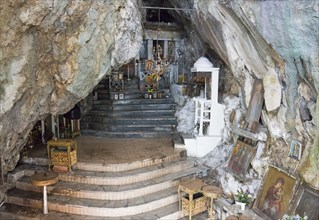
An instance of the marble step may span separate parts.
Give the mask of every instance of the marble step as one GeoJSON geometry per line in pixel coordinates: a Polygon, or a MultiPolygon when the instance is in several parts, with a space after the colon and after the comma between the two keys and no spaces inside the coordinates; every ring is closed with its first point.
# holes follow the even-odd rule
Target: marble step
{"type": "Polygon", "coordinates": [[[95,99],[94,104],[108,104],[112,103],[113,105],[120,104],[124,105],[131,104],[143,105],[144,104],[155,104],[166,103],[164,104],[170,103],[174,103],[172,98],[154,99],[147,99],[143,98],[145,99],[135,99],[127,100],[129,99],[119,100],[96,100],[95,99]]]}
{"type": "Polygon", "coordinates": [[[97,97],[98,100],[110,100],[111,98],[109,94],[98,94],[97,97]]]}
{"type": "MultiPolygon", "coordinates": [[[[88,184],[81,184],[74,182],[69,182],[61,181],[51,186],[47,186],[48,193],[55,195],[69,196],[71,197],[91,199],[102,200],[119,200],[130,199],[158,192],[172,187],[176,187],[179,183],[181,179],[191,178],[192,177],[198,175],[202,172],[207,172],[207,168],[201,167],[194,167],[161,177],[133,184],[114,186],[116,185],[104,186],[88,184]]],[[[23,190],[37,192],[41,193],[43,188],[34,186],[30,183],[30,179],[28,176],[24,176],[16,182],[16,188],[23,190]]]]}
{"type": "Polygon", "coordinates": [[[115,125],[99,123],[86,122],[82,124],[82,129],[91,129],[97,131],[116,132],[123,132],[121,133],[128,132],[132,132],[136,131],[141,132],[170,132],[176,126],[170,124],[166,125],[156,125],[158,126],[150,125],[115,125]]]}
{"type": "MultiPolygon", "coordinates": [[[[139,93],[128,93],[124,95],[124,99],[127,100],[131,100],[140,99],[144,97],[145,96],[141,96],[143,95],[139,93]]],[[[114,100],[114,93],[113,96],[111,93],[110,95],[110,99],[114,100]]],[[[123,93],[125,92],[116,92],[116,94],[123,93]]]]}
{"type": "Polygon", "coordinates": [[[103,84],[99,84],[95,87],[95,91],[100,91],[107,90],[108,92],[109,84],[107,83],[101,83],[103,84]]]}
{"type": "MultiPolygon", "coordinates": [[[[170,204],[178,202],[177,187],[173,187],[146,196],[142,196],[137,198],[117,201],[84,199],[53,195],[48,195],[48,206],[49,210],[72,214],[106,217],[118,217],[136,215],[140,214],[164,207],[170,204]]],[[[6,201],[12,204],[37,208],[41,208],[43,205],[43,197],[42,193],[26,191],[15,188],[8,191],[7,197],[6,201]]]]}
{"type": "MultiPolygon", "coordinates": [[[[124,98],[126,95],[133,94],[140,94],[140,92],[138,88],[134,87],[130,88],[131,87],[123,87],[125,88],[121,91],[109,91],[110,96],[111,95],[118,94],[124,94],[124,98]]],[[[102,93],[104,92],[106,91],[102,91],[102,93]]]]}
{"type": "Polygon", "coordinates": [[[113,117],[130,117],[134,118],[139,117],[147,117],[166,116],[173,116],[175,112],[175,110],[171,110],[165,109],[166,110],[161,110],[157,109],[159,110],[140,110],[120,111],[110,111],[96,110],[92,110],[86,115],[90,116],[94,116],[113,117]]]}
{"type": "MultiPolygon", "coordinates": [[[[97,172],[120,172],[138,169],[141,168],[150,166],[159,165],[163,163],[165,163],[182,159],[185,159],[186,155],[186,150],[184,149],[176,149],[174,153],[167,155],[163,157],[148,158],[140,161],[136,161],[128,163],[112,164],[106,164],[90,162],[91,163],[78,161],[73,167],[75,169],[79,170],[83,170],[97,172]]],[[[20,163],[33,165],[46,166],[48,165],[48,159],[46,158],[29,157],[25,158],[24,157],[20,159],[20,163]]]]}
{"type": "Polygon", "coordinates": [[[165,104],[167,103],[155,104],[149,103],[151,104],[138,105],[140,104],[131,104],[123,105],[115,104],[111,105],[99,104],[100,105],[95,104],[92,106],[92,110],[106,110],[121,111],[140,110],[174,110],[176,105],[176,104],[171,103],[165,104]]]}
{"type": "MultiPolygon", "coordinates": [[[[79,220],[83,219],[88,220],[104,220],[107,218],[103,217],[91,216],[79,215],[62,213],[50,210],[49,211],[48,215],[44,215],[41,208],[35,208],[5,203],[0,209],[0,219],[11,220],[44,220],[42,219],[51,220],[57,220],[61,219],[66,220],[79,220]]],[[[174,220],[182,218],[184,216],[182,212],[178,210],[178,202],[176,202],[158,209],[153,210],[137,215],[122,217],[108,217],[107,220],[130,220],[134,219],[139,220],[174,220]]],[[[193,219],[196,220],[196,216],[194,216],[193,219]]]]}
{"type": "Polygon", "coordinates": [[[121,125],[113,126],[113,125],[109,127],[109,131],[116,132],[130,132],[134,131],[147,132],[165,132],[170,133],[175,126],[171,125],[161,125],[154,127],[154,125],[121,125]]]}
{"type": "Polygon", "coordinates": [[[153,131],[147,132],[140,131],[132,132],[116,132],[100,131],[88,129],[85,129],[81,131],[81,134],[85,135],[89,135],[98,137],[113,138],[160,138],[169,137],[173,135],[173,131],[169,132],[151,132],[153,131]]]}
{"type": "MultiPolygon", "coordinates": [[[[195,162],[191,160],[180,160],[157,165],[153,166],[145,167],[129,171],[119,172],[94,172],[82,170],[77,170],[73,169],[72,172],[59,174],[59,180],[67,182],[72,182],[84,184],[101,185],[124,185],[136,183],[153,179],[184,170],[195,167],[195,162]]],[[[16,173],[23,171],[22,175],[30,176],[37,172],[44,172],[48,170],[48,166],[36,166],[27,164],[23,164],[16,169],[16,173]]]]}
{"type": "Polygon", "coordinates": [[[176,125],[176,118],[172,116],[156,116],[148,118],[138,117],[131,117],[111,118],[107,118],[102,116],[86,115],[81,120],[81,126],[82,128],[82,123],[97,123],[101,124],[120,125],[151,125],[155,126],[160,125],[176,125]]]}

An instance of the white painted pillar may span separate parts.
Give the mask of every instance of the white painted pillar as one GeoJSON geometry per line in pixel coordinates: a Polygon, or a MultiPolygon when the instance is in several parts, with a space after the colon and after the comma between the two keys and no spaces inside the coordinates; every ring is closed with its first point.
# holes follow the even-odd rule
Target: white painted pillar
{"type": "Polygon", "coordinates": [[[47,215],[48,214],[48,210],[47,197],[47,186],[43,186],[43,203],[44,201],[43,206],[43,214],[47,215]]]}
{"type": "Polygon", "coordinates": [[[211,97],[212,103],[216,104],[217,102],[218,104],[218,90],[219,74],[219,68],[213,68],[213,70],[211,76],[211,97]]]}
{"type": "Polygon", "coordinates": [[[56,128],[57,130],[57,138],[60,138],[59,129],[59,116],[57,116],[56,128]]]}
{"type": "Polygon", "coordinates": [[[153,60],[153,40],[149,39],[147,41],[147,56],[148,60],[153,60]]]}
{"type": "Polygon", "coordinates": [[[53,115],[51,115],[51,128],[53,135],[53,139],[57,138],[56,133],[55,125],[56,127],[55,119],[53,115]]]}
{"type": "Polygon", "coordinates": [[[197,124],[198,120],[198,112],[199,110],[198,105],[198,101],[199,100],[195,99],[195,121],[194,119],[195,126],[197,124]]]}
{"type": "Polygon", "coordinates": [[[127,68],[127,80],[130,80],[129,75],[130,71],[130,67],[128,63],[127,68]]]}
{"type": "Polygon", "coordinates": [[[74,130],[74,120],[71,119],[70,122],[71,120],[71,131],[73,134],[74,130]]]}
{"type": "Polygon", "coordinates": [[[166,59],[168,55],[168,40],[164,40],[164,52],[163,56],[164,54],[164,59],[166,59]]]}
{"type": "Polygon", "coordinates": [[[46,144],[45,139],[44,135],[45,137],[45,121],[43,120],[41,120],[41,133],[42,143],[45,144],[46,144]]]}
{"type": "Polygon", "coordinates": [[[207,95],[206,97],[207,91],[206,92],[207,89],[207,80],[205,76],[204,92],[204,98],[207,99],[207,95]]]}
{"type": "Polygon", "coordinates": [[[200,103],[200,123],[199,132],[199,136],[203,136],[203,124],[204,110],[204,104],[201,100],[199,103],[200,103]]]}

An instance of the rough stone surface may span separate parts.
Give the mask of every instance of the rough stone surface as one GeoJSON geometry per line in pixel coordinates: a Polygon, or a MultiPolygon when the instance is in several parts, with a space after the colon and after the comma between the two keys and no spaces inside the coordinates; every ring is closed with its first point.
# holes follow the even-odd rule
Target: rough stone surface
{"type": "MultiPolygon", "coordinates": [[[[280,166],[282,169],[289,170],[293,174],[303,167],[310,172],[299,172],[304,179],[313,186],[319,188],[318,175],[313,172],[318,166],[318,162],[307,162],[313,155],[307,151],[315,152],[316,145],[313,141],[318,138],[318,122],[313,117],[318,106],[317,98],[318,90],[318,62],[317,47],[313,46],[318,44],[318,30],[314,27],[318,27],[318,1],[301,1],[295,4],[288,1],[232,1],[228,3],[213,1],[208,4],[201,1],[195,1],[194,5],[200,12],[193,14],[192,19],[196,25],[194,29],[202,36],[208,34],[209,38],[202,37],[204,41],[221,57],[231,70],[236,80],[242,87],[243,94],[242,98],[247,105],[253,78],[262,78],[265,90],[265,106],[262,116],[263,125],[269,130],[270,139],[264,155],[259,158],[261,162],[280,166]],[[298,161],[288,157],[291,140],[299,140],[305,148],[302,160],[298,161]],[[295,110],[301,108],[308,110],[307,121],[301,121],[300,112],[295,110]],[[279,7],[285,13],[277,13],[279,7]],[[207,27],[215,26],[215,32],[207,27]],[[306,97],[302,102],[298,101],[302,96],[306,97]],[[311,110],[308,106],[312,106],[311,110]]],[[[258,165],[256,169],[262,172],[258,165]]]]}
{"type": "MultiPolygon", "coordinates": [[[[319,135],[319,125],[317,117],[319,105],[317,99],[319,89],[318,34],[319,19],[317,15],[319,10],[318,1],[300,1],[296,2],[286,1],[221,1],[194,1],[193,5],[196,10],[190,14],[189,12],[177,12],[181,16],[188,17],[192,24],[192,28],[188,27],[189,36],[196,36],[207,46],[206,51],[211,50],[216,57],[223,61],[224,65],[230,70],[236,83],[240,88],[237,94],[242,100],[241,110],[245,113],[249,102],[252,83],[255,78],[263,79],[265,91],[265,105],[261,118],[262,124],[269,130],[269,139],[265,148],[265,152],[260,158],[263,163],[277,165],[295,175],[296,171],[312,186],[319,188],[318,174],[312,172],[318,168],[318,162],[314,162],[317,145],[316,141],[319,135]],[[301,162],[288,157],[290,144],[293,139],[301,142],[304,147],[304,151],[301,162]],[[284,12],[278,14],[279,9],[284,12]]],[[[186,4],[176,0],[171,2],[177,7],[192,6],[190,2],[186,4]]],[[[232,94],[230,82],[225,83],[226,92],[232,94]]],[[[229,127],[224,130],[226,140],[229,127]]],[[[257,165],[256,170],[262,171],[257,165]]],[[[226,108],[229,103],[225,102],[226,108]]],[[[261,178],[260,174],[257,178],[261,178]]]]}
{"type": "Polygon", "coordinates": [[[127,62],[138,53],[142,39],[140,19],[140,14],[135,0],[85,1],[55,1],[51,0],[15,1],[1,1],[0,10],[1,17],[0,38],[0,129],[0,153],[4,172],[12,170],[15,166],[19,158],[19,152],[26,140],[28,134],[36,121],[45,117],[50,113],[54,115],[64,113],[73,107],[75,103],[86,97],[103,76],[110,73],[111,65],[115,66],[127,62]]]}

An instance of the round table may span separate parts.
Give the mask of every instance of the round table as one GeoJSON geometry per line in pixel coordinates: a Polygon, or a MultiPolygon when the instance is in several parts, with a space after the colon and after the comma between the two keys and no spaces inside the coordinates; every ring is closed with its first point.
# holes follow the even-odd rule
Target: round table
{"type": "Polygon", "coordinates": [[[41,172],[40,173],[36,173],[30,177],[32,185],[37,186],[43,186],[43,202],[44,200],[43,208],[43,212],[44,214],[48,214],[47,194],[47,186],[49,185],[56,184],[54,183],[58,182],[58,174],[57,174],[53,172],[44,172],[46,173],[41,172]]]}
{"type": "Polygon", "coordinates": [[[208,211],[209,212],[208,214],[211,220],[212,218],[213,220],[213,200],[221,197],[222,195],[222,189],[218,187],[210,185],[203,186],[201,190],[204,196],[210,199],[210,203],[208,211]]]}

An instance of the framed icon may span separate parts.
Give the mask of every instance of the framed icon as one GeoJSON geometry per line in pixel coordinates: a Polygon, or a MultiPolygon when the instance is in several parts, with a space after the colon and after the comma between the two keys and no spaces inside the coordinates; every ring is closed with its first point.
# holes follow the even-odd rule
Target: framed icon
{"type": "Polygon", "coordinates": [[[236,177],[241,180],[244,180],[248,169],[250,164],[256,153],[256,148],[251,145],[241,141],[237,140],[237,141],[234,147],[230,158],[228,163],[227,170],[233,174],[236,177]]]}
{"type": "Polygon", "coordinates": [[[319,191],[312,188],[304,183],[302,184],[301,184],[297,192],[297,194],[292,207],[291,213],[295,215],[296,214],[303,217],[306,216],[310,219],[319,219],[319,191]]]}
{"type": "Polygon", "coordinates": [[[281,219],[287,211],[288,209],[295,191],[297,180],[296,178],[283,171],[276,167],[270,166],[266,175],[264,179],[253,208],[257,213],[265,219],[281,219]]]}
{"type": "Polygon", "coordinates": [[[295,140],[293,140],[290,145],[290,147],[289,156],[298,160],[300,160],[302,155],[302,144],[299,142],[295,140]]]}

